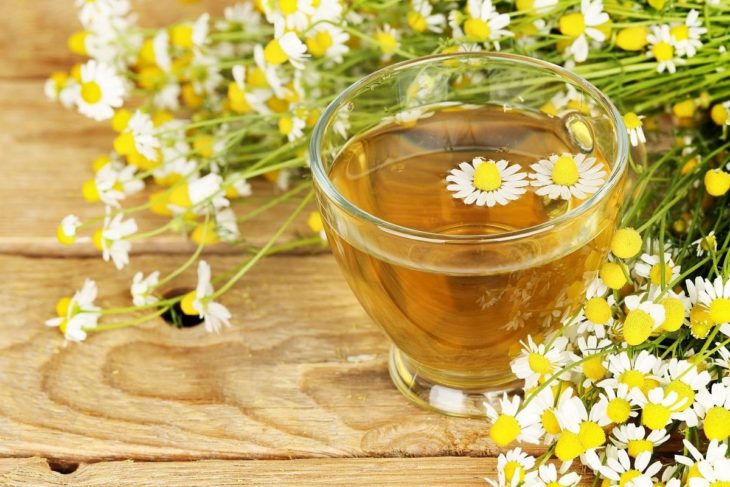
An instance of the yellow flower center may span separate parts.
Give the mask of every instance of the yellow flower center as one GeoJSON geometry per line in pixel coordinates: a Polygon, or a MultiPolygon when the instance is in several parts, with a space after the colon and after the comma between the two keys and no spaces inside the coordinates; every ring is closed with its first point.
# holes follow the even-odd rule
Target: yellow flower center
{"type": "Polygon", "coordinates": [[[198,311],[194,309],[193,304],[197,297],[196,291],[191,291],[185,294],[180,302],[180,307],[183,313],[190,316],[195,316],[200,315],[198,311]]]}
{"type": "Polygon", "coordinates": [[[717,406],[709,409],[705,417],[704,428],[705,435],[711,440],[725,441],[730,435],[730,411],[729,411],[723,407],[717,406]]]}
{"type": "Polygon", "coordinates": [[[668,61],[672,59],[674,54],[674,49],[672,45],[664,41],[661,41],[652,47],[652,52],[655,57],[658,61],[668,61]]]}
{"type": "Polygon", "coordinates": [[[606,324],[611,317],[611,308],[605,299],[600,297],[596,297],[589,299],[585,306],[585,316],[592,322],[598,324],[606,324]]]}
{"type": "Polygon", "coordinates": [[[398,43],[397,39],[391,34],[387,32],[376,32],[374,36],[381,50],[385,54],[390,54],[394,52],[397,47],[398,43]]]}
{"type": "Polygon", "coordinates": [[[174,187],[170,190],[169,199],[169,203],[175,206],[183,208],[192,208],[192,202],[190,199],[188,183],[184,182],[174,187]]]}
{"type": "Polygon", "coordinates": [[[700,246],[703,250],[707,252],[712,251],[715,249],[717,243],[716,238],[714,235],[707,235],[709,236],[705,237],[701,240],[700,246]]]}
{"type": "Polygon", "coordinates": [[[120,133],[124,131],[132,115],[132,114],[128,109],[121,108],[116,110],[112,118],[111,122],[113,130],[120,133]]]}
{"type": "Polygon", "coordinates": [[[680,118],[688,118],[694,116],[696,109],[696,105],[693,99],[688,99],[675,103],[672,107],[672,111],[674,115],[680,118]]]}
{"type": "Polygon", "coordinates": [[[730,322],[730,299],[720,297],[713,300],[710,305],[710,315],[713,321],[717,324],[723,323],[730,322]]]}
{"type": "Polygon", "coordinates": [[[687,25],[681,24],[683,25],[678,25],[670,28],[670,33],[674,38],[675,40],[680,41],[687,40],[689,37],[689,29],[687,25]]]}
{"type": "Polygon", "coordinates": [[[583,364],[582,369],[585,376],[592,381],[596,382],[603,378],[606,373],[606,369],[602,362],[602,358],[597,356],[587,359],[583,364]]]}
{"type": "Polygon", "coordinates": [[[200,223],[194,228],[190,235],[191,240],[197,244],[201,244],[212,245],[220,242],[220,238],[216,230],[216,226],[214,222],[209,222],[207,223],[200,223]]]}
{"type": "Polygon", "coordinates": [[[583,446],[584,450],[587,450],[601,446],[606,442],[605,432],[597,423],[590,421],[584,421],[581,425],[578,435],[581,443],[583,446]]]}
{"type": "Polygon", "coordinates": [[[643,439],[636,440],[628,440],[627,445],[628,454],[632,457],[636,458],[640,454],[644,452],[653,452],[653,444],[651,441],[643,439]]]}
{"type": "Polygon", "coordinates": [[[627,370],[621,374],[619,381],[624,384],[628,385],[630,389],[633,388],[638,388],[640,389],[644,386],[645,378],[643,374],[637,370],[627,370]]]}
{"type": "Polygon", "coordinates": [[[211,135],[200,135],[196,136],[193,142],[193,147],[195,151],[201,156],[206,158],[210,158],[214,153],[214,137],[211,135]]]}
{"type": "Polygon", "coordinates": [[[561,432],[560,426],[554,411],[550,409],[546,409],[541,416],[541,422],[543,427],[547,433],[555,435],[561,432]]]}
{"type": "Polygon", "coordinates": [[[279,0],[278,2],[279,10],[285,15],[290,15],[296,13],[298,7],[297,0],[279,0]]]}
{"type": "Polygon", "coordinates": [[[626,422],[630,416],[631,406],[627,400],[620,398],[615,398],[608,402],[606,413],[608,417],[613,423],[620,424],[626,422]]]}
{"type": "Polygon", "coordinates": [[[468,18],[464,24],[464,29],[466,36],[473,40],[482,42],[488,40],[491,34],[491,29],[486,21],[476,18],[468,18]]]}
{"type": "MultiPolygon", "coordinates": [[[[641,250],[642,242],[641,236],[634,228],[623,228],[616,231],[611,242],[611,252],[617,257],[624,259],[628,259],[635,256],[641,250]]],[[[624,116],[625,121],[631,114],[638,119],[635,114],[631,113],[624,116]]],[[[626,122],[627,127],[629,127],[629,122],[626,122]]],[[[638,121],[639,125],[640,126],[642,122],[638,121]]]]}
{"type": "Polygon", "coordinates": [[[675,331],[679,329],[683,323],[685,318],[685,310],[684,305],[680,299],[672,297],[668,297],[661,300],[661,303],[665,311],[665,319],[661,326],[664,331],[675,331]]]}
{"type": "Polygon", "coordinates": [[[423,15],[416,11],[411,10],[407,14],[407,22],[410,27],[416,32],[423,33],[428,27],[426,19],[423,15]]]}
{"type": "Polygon", "coordinates": [[[249,104],[245,96],[245,91],[235,82],[230,82],[228,86],[227,96],[230,103],[231,108],[235,111],[239,113],[247,113],[253,110],[249,104]]]}
{"type": "Polygon", "coordinates": [[[502,414],[497,419],[492,426],[489,434],[491,439],[499,446],[505,446],[515,440],[519,435],[521,430],[519,424],[516,419],[512,416],[502,414]]]}
{"type": "Polygon", "coordinates": [[[713,321],[708,309],[702,306],[695,305],[690,312],[690,322],[691,334],[696,338],[705,338],[709,332],[710,329],[713,325],[713,321]]]}
{"type": "Polygon", "coordinates": [[[95,104],[101,100],[102,95],[102,91],[98,83],[94,81],[90,81],[81,84],[81,96],[84,101],[89,104],[95,104]]]}
{"type": "Polygon", "coordinates": [[[580,176],[577,165],[572,157],[564,155],[558,158],[552,170],[552,178],[555,184],[566,186],[572,185],[578,182],[580,176]]]}
{"type": "Polygon", "coordinates": [[[280,133],[284,135],[287,135],[292,132],[294,125],[293,119],[290,117],[283,117],[279,119],[278,125],[280,133]]]}
{"type": "Polygon", "coordinates": [[[629,311],[623,325],[623,336],[626,343],[633,346],[643,343],[650,335],[655,325],[653,318],[646,312],[640,309],[636,309],[629,311]]]}
{"type": "Polygon", "coordinates": [[[333,44],[333,40],[329,32],[325,31],[319,31],[314,34],[316,35],[306,38],[306,44],[309,52],[316,57],[321,57],[325,55],[327,51],[333,44]]]}
{"type": "Polygon", "coordinates": [[[264,59],[270,64],[275,65],[279,65],[287,61],[289,58],[288,56],[281,46],[277,39],[272,39],[266,46],[264,50],[264,59]]]}
{"type": "Polygon", "coordinates": [[[68,46],[70,51],[76,54],[83,55],[87,55],[86,44],[86,39],[88,35],[85,31],[78,31],[71,35],[68,40],[68,46]]]}
{"type": "Polygon", "coordinates": [[[665,406],[661,404],[646,403],[643,408],[641,421],[643,425],[653,430],[663,429],[669,421],[672,412],[665,406]]]}
{"type": "Polygon", "coordinates": [[[534,0],[517,0],[516,3],[516,7],[518,11],[523,12],[527,12],[532,10],[534,6],[534,0]]]}
{"type": "Polygon", "coordinates": [[[255,67],[250,70],[247,76],[247,80],[249,85],[253,87],[260,88],[264,88],[268,87],[268,83],[266,79],[265,74],[259,67],[255,67]]]}
{"type": "Polygon", "coordinates": [[[695,394],[693,389],[688,385],[680,380],[674,380],[665,387],[665,392],[667,395],[673,392],[677,394],[676,406],[675,409],[679,411],[683,411],[691,407],[695,399],[695,394]]]}
{"type": "Polygon", "coordinates": [[[629,482],[638,477],[642,475],[638,470],[632,469],[621,474],[619,480],[619,486],[622,487],[626,486],[629,482]]]}
{"type": "Polygon", "coordinates": [[[626,283],[627,279],[620,265],[614,262],[605,262],[600,269],[599,276],[606,285],[608,287],[615,290],[621,289],[626,283]]]}
{"type": "Polygon", "coordinates": [[[518,462],[514,461],[510,461],[505,464],[504,469],[504,473],[506,482],[511,485],[517,485],[523,481],[525,476],[525,472],[522,466],[518,462]],[[519,479],[514,481],[513,479],[519,479]]]}
{"type": "Polygon", "coordinates": [[[99,228],[100,229],[95,230],[93,234],[92,235],[92,245],[99,250],[103,250],[104,245],[103,240],[103,229],[99,228]]]}
{"type": "Polygon", "coordinates": [[[638,26],[634,27],[630,27],[623,29],[617,34],[616,43],[621,49],[628,51],[638,51],[643,49],[647,43],[647,35],[648,33],[646,28],[642,26],[638,26]]]}
{"type": "Polygon", "coordinates": [[[638,115],[634,112],[630,112],[623,115],[623,120],[625,124],[628,129],[637,129],[641,127],[642,123],[638,115]]]}
{"type": "Polygon", "coordinates": [[[320,212],[314,211],[309,214],[307,221],[308,226],[312,232],[317,233],[323,230],[324,226],[323,227],[323,223],[320,212]]]}
{"type": "Polygon", "coordinates": [[[87,202],[92,203],[99,201],[100,197],[96,183],[95,179],[89,179],[84,182],[82,186],[82,196],[87,202]]]}
{"type": "Polygon", "coordinates": [[[713,169],[706,172],[704,179],[705,187],[709,195],[717,197],[722,196],[730,190],[730,173],[728,173],[719,169],[713,169]]]}
{"type": "Polygon", "coordinates": [[[192,32],[193,30],[191,25],[185,24],[172,26],[169,31],[171,44],[174,46],[185,49],[193,48],[192,32]]]}
{"type": "Polygon", "coordinates": [[[72,245],[75,241],[75,235],[67,235],[64,230],[63,225],[58,224],[56,231],[56,236],[59,243],[66,245],[72,245]]]}
{"type": "Polygon", "coordinates": [[[484,191],[493,191],[499,189],[502,184],[501,174],[495,162],[493,161],[485,161],[476,168],[474,176],[474,186],[478,189],[484,191]]]}
{"type": "Polygon", "coordinates": [[[59,317],[63,317],[67,315],[70,306],[72,301],[72,297],[62,297],[57,301],[56,308],[56,312],[59,317]]]}
{"type": "Polygon", "coordinates": [[[667,284],[671,278],[672,273],[672,269],[670,265],[665,262],[662,267],[661,263],[657,263],[650,268],[649,277],[653,285],[658,285],[667,284]]]}
{"type": "Polygon", "coordinates": [[[539,374],[544,375],[551,373],[553,368],[549,360],[543,355],[533,352],[528,355],[528,363],[532,371],[539,374]]]}
{"type": "Polygon", "coordinates": [[[716,124],[721,126],[727,124],[729,116],[728,109],[721,104],[717,104],[712,107],[710,115],[712,119],[716,124]]]}
{"type": "Polygon", "coordinates": [[[559,22],[559,29],[562,34],[571,37],[577,37],[585,32],[585,20],[583,14],[579,12],[574,12],[560,17],[559,22]]]}
{"type": "Polygon", "coordinates": [[[567,430],[566,430],[561,433],[556,445],[555,454],[561,461],[567,461],[572,460],[585,452],[585,448],[580,440],[579,435],[567,430]]]}

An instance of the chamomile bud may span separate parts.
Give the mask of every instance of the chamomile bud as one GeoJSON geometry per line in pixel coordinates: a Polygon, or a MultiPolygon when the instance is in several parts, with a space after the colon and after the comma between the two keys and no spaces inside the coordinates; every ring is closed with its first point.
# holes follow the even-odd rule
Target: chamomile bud
{"type": "Polygon", "coordinates": [[[633,228],[623,228],[616,231],[611,242],[611,252],[617,257],[623,259],[628,259],[634,257],[641,251],[642,245],[642,239],[640,234],[633,228]]]}
{"type": "Polygon", "coordinates": [[[716,197],[722,196],[730,190],[730,174],[720,169],[713,169],[706,172],[704,178],[704,182],[707,193],[716,197]]]}

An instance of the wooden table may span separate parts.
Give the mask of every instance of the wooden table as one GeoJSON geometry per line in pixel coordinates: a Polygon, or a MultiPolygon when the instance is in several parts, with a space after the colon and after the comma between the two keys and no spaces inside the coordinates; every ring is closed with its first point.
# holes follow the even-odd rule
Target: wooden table
{"type": "MultiPolygon", "coordinates": [[[[87,243],[63,248],[55,242],[55,226],[70,211],[84,217],[98,214],[100,206],[86,204],[80,197],[81,182],[91,176],[90,161],[110,149],[112,134],[105,124],[97,124],[44,99],[42,81],[52,70],[66,69],[76,60],[65,50],[65,39],[78,27],[72,0],[16,0],[5,3],[0,34],[0,140],[2,144],[0,188],[0,317],[0,486],[281,485],[485,485],[482,476],[494,477],[498,449],[486,438],[486,422],[449,418],[420,410],[405,400],[391,385],[386,368],[387,340],[357,304],[330,255],[282,255],[266,259],[222,300],[234,312],[234,326],[219,335],[208,334],[200,327],[177,330],[158,320],[136,328],[92,335],[86,343],[64,346],[59,332],[42,324],[54,314],[55,300],[79,287],[86,275],[98,281],[104,306],[128,304],[128,285],[135,270],[169,270],[184,260],[192,245],[173,235],[135,245],[131,266],[120,274],[87,243]]],[[[188,6],[167,0],[135,4],[145,25],[159,25],[206,9],[219,13],[227,2],[219,0],[188,6]]],[[[206,257],[215,269],[234,264],[240,257],[219,249],[206,257]]],[[[260,219],[243,230],[253,238],[271,233],[272,222],[260,219]]],[[[145,216],[141,226],[155,224],[154,218],[145,216]]]]}

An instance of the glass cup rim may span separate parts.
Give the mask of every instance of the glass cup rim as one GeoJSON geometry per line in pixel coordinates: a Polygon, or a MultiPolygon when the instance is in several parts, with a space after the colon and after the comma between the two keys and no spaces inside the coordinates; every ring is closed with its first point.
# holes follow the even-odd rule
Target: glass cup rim
{"type": "Polygon", "coordinates": [[[464,243],[478,243],[501,242],[534,236],[553,229],[563,223],[568,222],[583,214],[603,200],[618,183],[626,169],[629,155],[628,136],[622,117],[615,106],[601,91],[588,81],[564,68],[549,62],[523,55],[485,51],[464,52],[430,55],[403,61],[381,68],[351,84],[328,105],[314,127],[309,145],[310,164],[314,182],[329,200],[352,217],[377,226],[382,230],[395,235],[421,241],[437,243],[455,242],[464,243]],[[545,70],[566,78],[583,89],[606,111],[616,128],[618,145],[614,162],[607,182],[595,193],[577,207],[552,220],[521,229],[498,234],[456,235],[447,235],[415,229],[393,223],[366,212],[344,197],[331,181],[322,161],[320,150],[320,144],[329,123],[334,116],[338,108],[345,104],[351,96],[367,85],[384,77],[415,66],[459,58],[475,58],[504,60],[545,70]]]}

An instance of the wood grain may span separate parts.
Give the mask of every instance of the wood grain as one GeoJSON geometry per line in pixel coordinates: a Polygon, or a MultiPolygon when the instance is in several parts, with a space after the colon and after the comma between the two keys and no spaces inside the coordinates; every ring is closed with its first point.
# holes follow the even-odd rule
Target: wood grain
{"type": "MultiPolygon", "coordinates": [[[[167,486],[185,487],[274,486],[282,487],[321,486],[355,487],[386,486],[487,486],[483,477],[496,478],[496,458],[445,457],[427,458],[387,458],[312,459],[281,461],[209,461],[153,463],[145,462],[105,462],[79,466],[77,470],[65,475],[53,472],[43,458],[0,459],[0,482],[6,487],[19,487],[31,484],[36,487],[104,487],[110,485],[111,478],[116,487],[167,486]]],[[[591,485],[587,479],[580,486],[591,485]]]]}
{"type": "MultiPolygon", "coordinates": [[[[133,270],[171,269],[177,258],[150,255],[132,259],[131,270],[120,273],[97,259],[59,259],[1,256],[0,311],[5,318],[0,328],[0,456],[39,456],[80,462],[117,459],[180,460],[211,458],[264,458],[373,456],[496,455],[499,451],[486,439],[487,425],[481,421],[449,418],[422,411],[409,403],[392,387],[386,368],[387,340],[360,308],[329,255],[306,257],[273,257],[264,261],[222,300],[234,312],[234,326],[219,335],[207,334],[202,327],[178,330],[158,319],[142,327],[94,334],[84,343],[65,346],[57,330],[43,327],[44,320],[52,316],[55,299],[73,291],[87,275],[100,282],[101,303],[107,306],[128,304],[128,286],[133,270]]],[[[219,271],[239,261],[234,257],[222,256],[209,259],[213,269],[219,271]]],[[[182,282],[193,286],[195,276],[187,274],[182,282]]]]}

